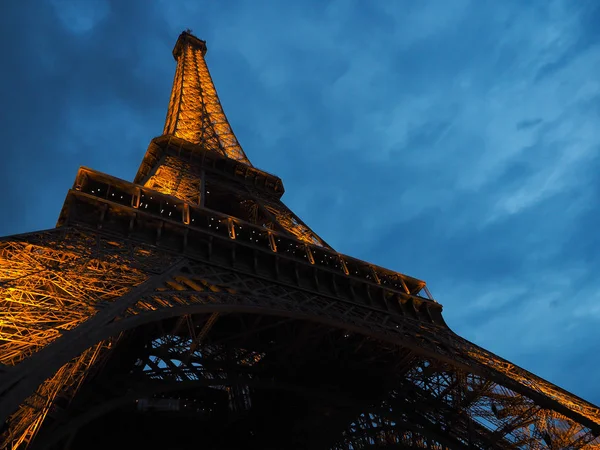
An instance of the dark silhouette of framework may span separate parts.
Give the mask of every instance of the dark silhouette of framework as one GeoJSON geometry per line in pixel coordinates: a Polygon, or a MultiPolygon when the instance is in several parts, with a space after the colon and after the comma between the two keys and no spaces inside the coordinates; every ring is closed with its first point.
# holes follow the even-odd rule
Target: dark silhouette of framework
{"type": "Polygon", "coordinates": [[[163,135],[152,140],[133,183],[81,167],[54,229],[0,239],[0,414],[3,446],[13,449],[178,448],[346,449],[377,448],[470,449],[600,449],[600,409],[452,333],[442,318],[441,309],[422,281],[337,253],[282,203],[283,185],[279,178],[252,166],[227,122],[205,62],[206,43],[184,31],[173,50],[177,67],[163,135]]]}

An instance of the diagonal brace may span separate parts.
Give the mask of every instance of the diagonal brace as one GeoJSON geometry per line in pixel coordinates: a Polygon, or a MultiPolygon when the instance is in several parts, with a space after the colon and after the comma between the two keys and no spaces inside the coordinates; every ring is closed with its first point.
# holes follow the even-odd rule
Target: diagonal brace
{"type": "Polygon", "coordinates": [[[112,302],[75,328],[65,333],[59,338],[9,370],[0,379],[0,424],[5,422],[8,417],[47,379],[51,377],[58,369],[95,343],[102,339],[102,329],[132,306],[144,295],[153,291],[180,270],[186,263],[186,259],[181,259],[161,274],[150,278],[132,289],[126,294],[112,302]]]}

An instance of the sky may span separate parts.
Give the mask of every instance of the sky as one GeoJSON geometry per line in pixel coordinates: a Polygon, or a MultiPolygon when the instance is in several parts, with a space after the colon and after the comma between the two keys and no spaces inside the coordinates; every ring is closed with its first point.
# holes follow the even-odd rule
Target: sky
{"type": "Polygon", "coordinates": [[[2,2],[0,9],[2,68],[0,72],[1,135],[0,188],[3,197],[0,236],[52,228],[80,165],[132,181],[150,140],[162,133],[175,66],[171,51],[180,32],[188,28],[208,45],[207,62],[226,114],[244,150],[255,166],[282,177],[286,190],[283,201],[337,251],[425,280],[435,298],[444,305],[445,320],[458,334],[596,404],[600,404],[600,277],[600,202],[600,31],[600,3],[594,0],[431,0],[237,1],[51,0],[39,2],[2,2]]]}

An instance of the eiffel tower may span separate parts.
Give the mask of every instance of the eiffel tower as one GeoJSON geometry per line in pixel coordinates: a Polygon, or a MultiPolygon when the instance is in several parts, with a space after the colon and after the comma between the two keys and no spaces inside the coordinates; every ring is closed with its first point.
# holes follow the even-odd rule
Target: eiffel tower
{"type": "Polygon", "coordinates": [[[459,449],[600,449],[600,409],[458,336],[444,322],[441,305],[435,301],[422,281],[336,252],[282,203],[283,185],[279,178],[253,166],[239,144],[225,116],[205,62],[206,44],[187,31],[180,35],[173,51],[177,66],[163,135],[152,140],[132,183],[82,167],[68,193],[55,229],[1,238],[0,245],[0,416],[2,448],[17,449],[241,449],[353,449],[374,448],[459,449]]]}

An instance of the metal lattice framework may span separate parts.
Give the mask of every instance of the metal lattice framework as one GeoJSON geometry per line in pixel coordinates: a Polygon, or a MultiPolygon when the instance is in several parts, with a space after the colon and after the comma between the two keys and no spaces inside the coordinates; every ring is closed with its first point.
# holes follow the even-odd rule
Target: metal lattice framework
{"type": "Polygon", "coordinates": [[[387,448],[450,449],[600,449],[600,409],[456,335],[448,327],[424,282],[335,252],[279,200],[284,190],[280,179],[250,166],[225,119],[204,61],[205,43],[184,32],[173,51],[178,64],[164,136],[152,140],[133,184],[83,167],[69,192],[56,229],[0,239],[0,415],[2,448],[19,449],[107,448],[161,447],[177,445],[170,429],[187,439],[202,439],[208,448],[323,448],[338,449],[387,448]]]}
{"type": "Polygon", "coordinates": [[[180,37],[174,50],[173,55],[178,63],[172,90],[167,117],[163,134],[182,138],[189,142],[200,145],[223,154],[229,158],[251,165],[233,132],[224,113],[204,58],[206,51],[205,42],[200,40],[188,33],[183,33],[180,37]]]}
{"type": "MultiPolygon", "coordinates": [[[[25,240],[7,240],[0,242],[0,296],[2,303],[0,314],[0,363],[5,366],[14,366],[23,361],[93,316],[102,305],[121,296],[133,287],[143,282],[149,275],[139,268],[153,258],[152,250],[139,247],[122,248],[119,243],[79,233],[67,233],[54,231],[32,235],[25,240]]],[[[46,379],[12,416],[8,440],[16,448],[23,443],[28,443],[35,433],[58,395],[69,396],[73,395],[105,347],[111,345],[108,341],[96,343],[64,365],[54,374],[46,379]]]]}
{"type": "Polygon", "coordinates": [[[166,157],[163,164],[158,167],[156,171],[145,184],[149,188],[164,194],[173,196],[191,204],[200,205],[201,179],[200,174],[194,173],[192,165],[177,158],[173,157],[166,157]]]}
{"type": "MultiPolygon", "coordinates": [[[[414,441],[416,447],[434,442],[442,448],[514,448],[595,448],[599,445],[593,430],[598,428],[598,409],[458,337],[445,327],[398,315],[386,318],[386,313],[237,272],[189,260],[184,263],[155,252],[154,268],[147,263],[142,272],[150,275],[133,296],[122,295],[107,302],[93,318],[79,325],[77,333],[66,333],[61,338],[63,352],[48,344],[21,363],[39,368],[37,376],[23,371],[8,372],[21,380],[16,384],[34,386],[37,382],[28,378],[47,379],[29,398],[48,397],[49,386],[54,386],[54,400],[72,396],[73,391],[64,387],[79,384],[91,363],[90,353],[99,353],[103,344],[148,324],[166,323],[171,319],[179,318],[171,331],[152,339],[154,349],[167,348],[162,364],[149,354],[143,362],[144,374],[152,379],[166,379],[173,384],[209,379],[215,385],[233,387],[224,374],[218,376],[193,362],[191,355],[205,356],[217,352],[219,340],[211,342],[211,332],[218,323],[240,314],[257,316],[288,318],[270,323],[271,329],[300,323],[307,331],[288,330],[275,348],[261,343],[267,342],[255,320],[246,326],[243,342],[247,348],[235,346],[227,358],[254,362],[242,364],[256,370],[271,354],[292,353],[294,371],[321,348],[329,348],[331,360],[339,359],[339,352],[355,355],[352,370],[359,371],[361,367],[388,384],[385,395],[379,401],[357,400],[354,419],[341,415],[349,423],[341,441],[332,448],[359,448],[381,442],[396,443],[414,441]],[[61,368],[52,377],[53,367],[40,362],[51,360],[61,368]],[[510,365],[511,370],[497,370],[510,365]],[[304,334],[308,339],[297,341],[304,334]]],[[[69,242],[71,247],[77,244],[91,260],[121,260],[145,248],[72,230],[64,229],[31,236],[19,243],[21,248],[36,242],[43,249],[42,240],[69,242]],[[89,254],[90,242],[95,242],[94,254],[89,254]]],[[[12,416],[28,423],[32,434],[50,406],[38,407],[23,397],[20,409],[12,416]]],[[[292,384],[278,369],[266,370],[267,378],[273,382],[292,384]]],[[[59,424],[71,422],[63,417],[54,426],[58,437],[62,437],[59,424]]],[[[221,334],[220,340],[236,342],[235,334],[221,334]]],[[[347,391],[338,396],[346,400],[361,394],[347,391]]],[[[97,300],[90,295],[86,304],[95,305],[97,300]]],[[[315,386],[296,386],[303,391],[310,391],[315,386]]],[[[14,285],[23,281],[20,277],[12,280],[14,285]]],[[[143,270],[131,260],[132,267],[143,270]]],[[[234,384],[240,386],[239,375],[234,384]]]]}

